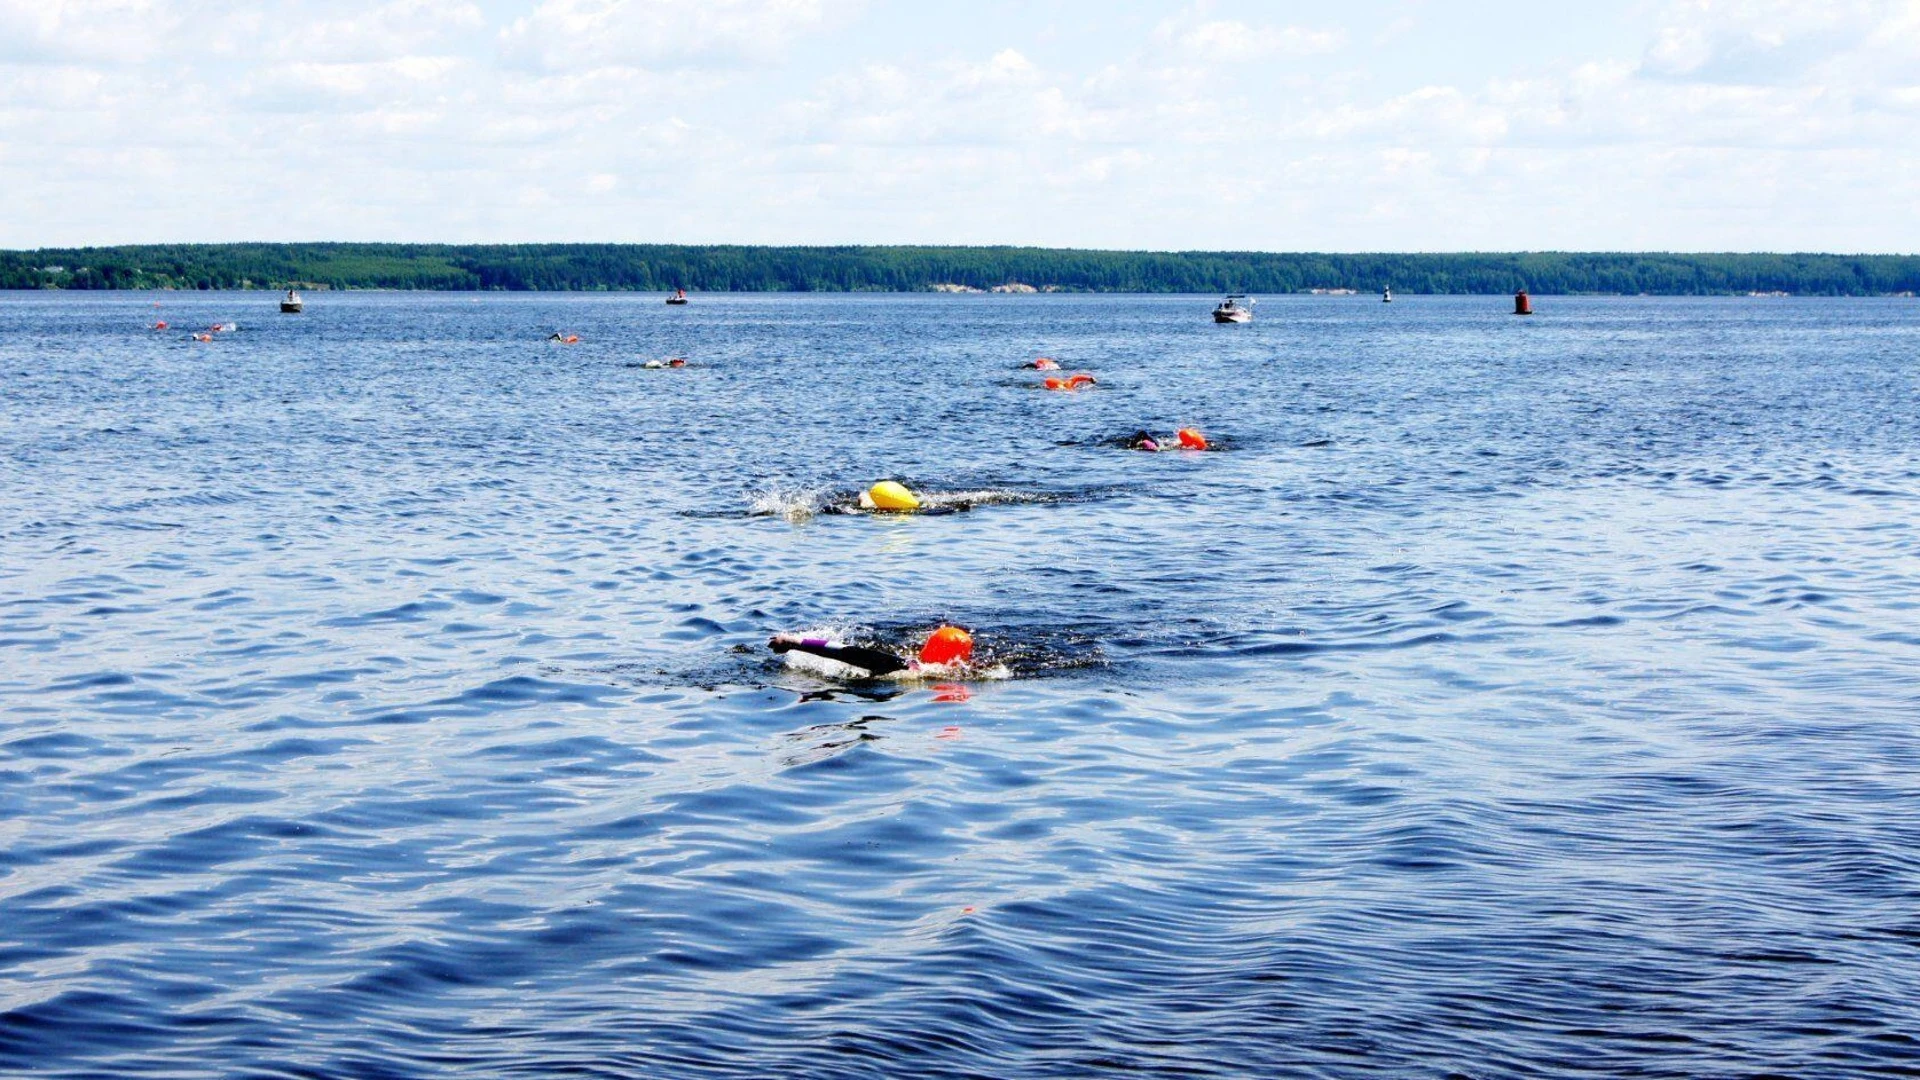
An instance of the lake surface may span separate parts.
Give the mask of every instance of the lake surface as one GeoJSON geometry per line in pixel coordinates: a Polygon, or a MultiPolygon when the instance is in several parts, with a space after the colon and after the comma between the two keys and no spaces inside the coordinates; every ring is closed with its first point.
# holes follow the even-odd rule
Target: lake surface
{"type": "Polygon", "coordinates": [[[1525,320],[1501,298],[1273,298],[1248,327],[1210,324],[1211,297],[700,296],[682,310],[645,295],[313,294],[303,316],[275,314],[273,294],[5,294],[0,310],[0,1074],[57,1077],[895,1077],[1852,1076],[1920,1070],[1920,303],[1909,300],[1541,299],[1525,320]],[[765,641],[793,629],[905,644],[944,619],[970,626],[1002,679],[840,685],[782,666],[765,641]],[[964,512],[895,518],[834,511],[882,477],[957,499],[964,512]],[[1044,353],[1099,377],[1091,391],[1052,394],[1018,364],[1044,353]],[[1194,425],[1218,452],[1138,454],[1114,440],[1194,425]],[[238,323],[203,343],[184,329],[238,323]]]}

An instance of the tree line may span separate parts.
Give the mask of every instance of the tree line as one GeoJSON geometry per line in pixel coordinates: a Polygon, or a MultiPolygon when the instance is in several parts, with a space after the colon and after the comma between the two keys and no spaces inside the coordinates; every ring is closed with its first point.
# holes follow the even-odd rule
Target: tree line
{"type": "Polygon", "coordinates": [[[1393,253],[1143,252],[1007,247],[872,246],[802,247],[575,244],[477,245],[328,243],[157,244],[153,245],[0,251],[0,289],[278,289],[291,288],[554,291],[925,291],[944,285],[983,290],[1014,283],[1057,291],[1171,293],[1292,293],[1323,289],[1445,294],[1496,294],[1526,289],[1543,294],[1713,295],[1781,292],[1799,295],[1854,296],[1920,292],[1920,256],[1738,253],[1393,253]]]}

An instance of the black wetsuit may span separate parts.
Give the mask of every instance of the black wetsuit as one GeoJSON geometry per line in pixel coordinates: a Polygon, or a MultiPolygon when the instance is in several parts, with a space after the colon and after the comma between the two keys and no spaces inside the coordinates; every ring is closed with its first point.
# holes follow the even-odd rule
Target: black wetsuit
{"type": "Polygon", "coordinates": [[[839,644],[823,639],[812,638],[793,641],[775,638],[768,645],[776,654],[795,650],[829,659],[866,671],[870,677],[882,676],[909,668],[912,664],[893,653],[880,649],[839,644]]]}

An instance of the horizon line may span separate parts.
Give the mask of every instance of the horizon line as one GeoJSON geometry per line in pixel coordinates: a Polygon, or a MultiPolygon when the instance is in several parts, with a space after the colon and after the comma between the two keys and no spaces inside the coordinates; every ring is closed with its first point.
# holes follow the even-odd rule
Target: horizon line
{"type": "Polygon", "coordinates": [[[0,247],[0,253],[23,254],[46,251],[71,251],[171,247],[199,247],[352,245],[363,246],[473,248],[575,247],[579,246],[711,249],[786,249],[824,251],[854,249],[989,250],[1072,252],[1142,255],[1230,254],[1234,255],[1423,256],[1603,255],[1742,256],[1815,256],[1845,258],[1920,258],[1920,251],[1850,251],[1802,249],[1700,249],[1646,248],[1380,249],[1147,248],[1058,246],[1012,243],[868,243],[864,242],[802,243],[567,240],[506,241],[394,240],[250,240],[179,240],[114,243],[43,244],[31,247],[0,247]]]}

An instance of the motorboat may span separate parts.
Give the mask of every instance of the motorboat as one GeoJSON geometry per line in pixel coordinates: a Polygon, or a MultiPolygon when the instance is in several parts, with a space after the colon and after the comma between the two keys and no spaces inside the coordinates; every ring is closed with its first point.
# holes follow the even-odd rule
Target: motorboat
{"type": "Polygon", "coordinates": [[[280,312],[285,313],[301,313],[303,309],[303,300],[299,293],[293,289],[289,289],[280,302],[280,312]]]}
{"type": "Polygon", "coordinates": [[[1254,299],[1242,294],[1231,294],[1224,298],[1212,313],[1214,321],[1221,324],[1250,322],[1253,316],[1254,299]]]}
{"type": "Polygon", "coordinates": [[[672,296],[668,297],[665,302],[667,305],[685,305],[689,303],[685,290],[677,288],[672,296]]]}

